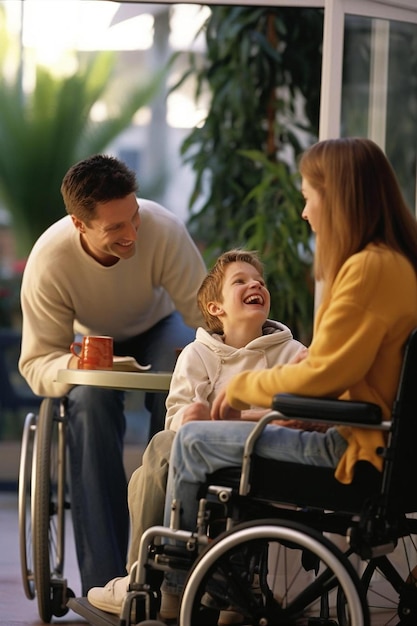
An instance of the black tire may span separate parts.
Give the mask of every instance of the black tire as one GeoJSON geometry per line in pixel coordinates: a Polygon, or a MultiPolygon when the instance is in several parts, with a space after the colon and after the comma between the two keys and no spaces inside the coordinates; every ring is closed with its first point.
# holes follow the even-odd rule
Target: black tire
{"type": "Polygon", "coordinates": [[[367,594],[368,605],[373,613],[384,613],[384,624],[394,624],[398,618],[402,626],[414,626],[417,622],[417,551],[414,539],[410,537],[405,537],[401,539],[395,555],[387,555],[370,560],[362,576],[361,580],[367,594]]]}
{"type": "MultiPolygon", "coordinates": [[[[367,601],[371,615],[376,616],[381,626],[391,626],[395,624],[403,626],[415,626],[417,622],[417,548],[415,539],[411,534],[400,538],[394,552],[371,559],[363,562],[362,569],[361,582],[367,596],[367,601]]],[[[340,626],[348,626],[344,613],[345,607],[345,600],[343,592],[339,589],[337,598],[339,620],[340,626]]]]}
{"type": "Polygon", "coordinates": [[[21,571],[23,586],[25,594],[28,599],[34,599],[35,595],[35,591],[32,556],[32,535],[31,512],[31,477],[33,450],[37,416],[30,412],[26,417],[23,430],[20,458],[18,494],[19,543],[21,571]]]}
{"type": "Polygon", "coordinates": [[[34,577],[39,615],[44,622],[50,622],[53,614],[63,615],[69,610],[66,606],[67,597],[72,593],[60,592],[59,587],[66,591],[66,582],[63,578],[65,536],[65,511],[66,507],[65,496],[66,437],[65,416],[60,414],[60,406],[55,399],[46,398],[41,403],[36,430],[33,459],[32,478],[32,532],[34,577]],[[57,597],[62,599],[57,604],[57,597]]]}
{"type": "Polygon", "coordinates": [[[370,626],[370,620],[366,597],[359,578],[348,559],[333,543],[314,529],[287,520],[257,520],[238,525],[216,538],[199,557],[188,574],[181,601],[179,623],[183,626],[202,626],[213,623],[213,616],[208,617],[206,613],[208,607],[215,611],[232,607],[243,616],[245,625],[268,624],[291,626],[318,620],[320,624],[336,624],[336,590],[340,585],[347,599],[345,612],[350,626],[370,626]],[[332,611],[326,612],[326,599],[332,611]],[[256,579],[257,589],[253,588],[256,579]]]}

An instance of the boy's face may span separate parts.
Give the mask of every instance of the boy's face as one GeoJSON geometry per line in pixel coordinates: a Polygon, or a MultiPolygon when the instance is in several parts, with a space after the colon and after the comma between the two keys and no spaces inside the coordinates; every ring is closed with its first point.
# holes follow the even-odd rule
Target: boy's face
{"type": "Polygon", "coordinates": [[[262,275],[257,271],[255,267],[248,263],[239,261],[230,264],[226,267],[223,284],[222,292],[223,302],[217,303],[220,308],[218,313],[224,324],[226,321],[235,323],[241,321],[246,321],[253,320],[262,325],[268,316],[270,308],[270,295],[265,283],[262,275]]]}

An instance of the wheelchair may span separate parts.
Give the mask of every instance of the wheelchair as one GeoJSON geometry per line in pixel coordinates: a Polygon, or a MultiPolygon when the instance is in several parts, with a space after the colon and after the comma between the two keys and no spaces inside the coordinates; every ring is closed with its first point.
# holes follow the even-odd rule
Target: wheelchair
{"type": "Polygon", "coordinates": [[[273,401],[272,411],[257,424],[246,442],[242,468],[225,468],[208,477],[199,495],[199,509],[194,532],[179,530],[179,502],[173,503],[170,527],[154,526],[144,533],[120,615],[112,615],[92,607],[85,598],[69,598],[68,605],[94,626],[148,626],[162,624],[158,619],[159,591],[158,576],[165,572],[181,573],[185,580],[179,608],[178,626],[208,626],[217,623],[222,611],[235,611],[244,626],[370,626],[379,614],[378,624],[409,626],[417,624],[417,552],[413,536],[417,535],[417,499],[413,485],[415,453],[417,437],[417,328],[410,336],[404,351],[404,359],[391,421],[383,423],[380,408],[374,404],[278,394],[273,401]],[[255,443],[264,426],[272,420],[285,418],[340,423],[386,431],[386,446],[378,452],[384,460],[382,473],[366,462],[357,462],[353,482],[346,486],[335,480],[333,469],[263,459],[254,454],[255,443]],[[405,556],[398,559],[400,548],[405,556]]]}
{"type": "Polygon", "coordinates": [[[66,512],[70,507],[66,486],[66,406],[65,399],[44,398],[41,402],[38,413],[29,413],[26,418],[23,431],[20,460],[18,504],[20,560],[23,585],[26,597],[32,599],[37,598],[39,616],[45,622],[50,622],[53,615],[59,617],[65,616],[69,609],[66,602],[76,594],[68,587],[64,574],[65,540],[65,522],[66,512]]]}
{"type": "Polygon", "coordinates": [[[25,595],[30,601],[36,598],[40,619],[47,624],[55,617],[63,617],[69,612],[68,600],[75,596],[64,574],[65,552],[65,531],[66,519],[71,507],[68,489],[67,466],[67,397],[57,398],[46,397],[40,402],[39,411],[28,413],[24,423],[21,446],[19,474],[18,503],[19,544],[21,575],[25,595]]]}

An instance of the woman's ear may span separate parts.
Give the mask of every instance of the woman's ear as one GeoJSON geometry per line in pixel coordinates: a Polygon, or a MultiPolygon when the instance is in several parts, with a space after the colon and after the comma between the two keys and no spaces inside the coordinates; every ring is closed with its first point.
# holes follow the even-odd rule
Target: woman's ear
{"type": "Polygon", "coordinates": [[[207,309],[210,315],[215,316],[220,316],[225,313],[224,312],[224,311],[220,304],[212,301],[207,304],[207,309]]]}

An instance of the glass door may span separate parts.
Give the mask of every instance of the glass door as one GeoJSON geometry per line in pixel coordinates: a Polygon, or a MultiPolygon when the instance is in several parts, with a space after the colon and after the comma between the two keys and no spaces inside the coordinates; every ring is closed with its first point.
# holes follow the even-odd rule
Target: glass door
{"type": "Polygon", "coordinates": [[[417,4],[412,0],[403,0],[381,3],[368,0],[328,0],[325,13],[325,30],[323,46],[323,74],[320,131],[320,138],[357,135],[370,137],[384,149],[394,167],[409,205],[415,210],[417,205],[417,4]]]}

